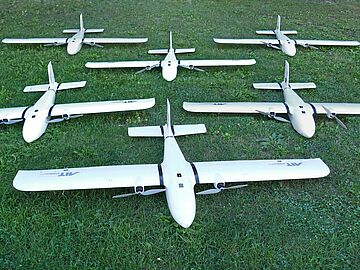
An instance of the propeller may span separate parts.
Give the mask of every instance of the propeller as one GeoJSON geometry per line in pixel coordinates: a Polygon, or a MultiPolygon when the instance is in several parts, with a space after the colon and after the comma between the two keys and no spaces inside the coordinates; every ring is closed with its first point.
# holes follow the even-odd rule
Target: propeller
{"type": "Polygon", "coordinates": [[[224,190],[235,189],[242,188],[248,186],[247,184],[241,185],[236,185],[228,187],[224,187],[226,186],[222,183],[220,183],[215,185],[214,184],[215,188],[206,190],[196,193],[196,195],[207,195],[216,194],[224,190]]]}
{"type": "Polygon", "coordinates": [[[71,119],[78,118],[83,116],[83,114],[71,115],[65,115],[67,114],[63,115],[61,118],[57,118],[49,120],[48,123],[55,123],[62,122],[62,121],[71,119]]]}
{"type": "Polygon", "coordinates": [[[8,125],[17,123],[23,121],[23,119],[16,119],[12,120],[5,119],[1,120],[0,119],[0,124],[4,124],[8,125]]]}
{"type": "Polygon", "coordinates": [[[306,44],[302,44],[304,45],[300,45],[306,48],[316,49],[320,49],[319,48],[312,45],[306,44]]]}
{"type": "Polygon", "coordinates": [[[205,70],[198,68],[192,65],[187,66],[183,65],[179,65],[179,66],[190,70],[194,70],[202,72],[205,72],[205,70]]]}
{"type": "Polygon", "coordinates": [[[60,46],[64,44],[67,44],[65,43],[48,43],[50,44],[45,44],[42,46],[60,46]]]}
{"type": "Polygon", "coordinates": [[[282,117],[276,116],[276,113],[272,112],[265,112],[257,110],[255,110],[259,113],[272,119],[274,119],[278,121],[283,122],[289,123],[291,122],[287,119],[282,117]]]}
{"type": "Polygon", "coordinates": [[[156,64],[152,66],[148,66],[141,70],[135,73],[135,74],[139,74],[145,72],[145,71],[149,71],[156,67],[159,67],[159,64],[156,64]]]}
{"type": "Polygon", "coordinates": [[[98,48],[103,48],[104,46],[97,44],[94,42],[82,42],[85,44],[91,46],[100,47],[98,48]]]}
{"type": "Polygon", "coordinates": [[[347,129],[346,125],[336,116],[336,113],[330,112],[332,111],[324,106],[322,106],[324,109],[326,113],[328,118],[331,119],[335,119],[336,121],[342,128],[347,129]]]}
{"type": "Polygon", "coordinates": [[[267,43],[263,42],[263,44],[264,44],[268,47],[275,48],[273,49],[281,50],[281,48],[277,46],[270,43],[267,43]]]}
{"type": "Polygon", "coordinates": [[[151,189],[149,190],[138,192],[131,193],[125,194],[123,194],[112,196],[112,198],[124,198],[129,197],[134,195],[138,195],[147,196],[152,195],[163,192],[167,189],[151,189]]]}

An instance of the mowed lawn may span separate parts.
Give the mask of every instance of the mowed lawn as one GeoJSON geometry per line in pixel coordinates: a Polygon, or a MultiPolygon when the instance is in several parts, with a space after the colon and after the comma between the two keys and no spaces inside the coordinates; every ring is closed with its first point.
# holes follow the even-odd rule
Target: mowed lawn
{"type": "MultiPolygon", "coordinates": [[[[103,48],[83,47],[80,53],[74,56],[67,55],[65,47],[45,47],[37,45],[0,45],[0,108],[32,105],[43,93],[23,93],[22,89],[27,85],[47,83],[47,63],[52,60],[57,82],[88,80],[85,88],[58,93],[57,103],[63,103],[156,97],[156,106],[146,111],[91,115],[57,124],[50,124],[44,136],[30,145],[22,140],[22,124],[0,126],[0,269],[358,269],[360,262],[360,116],[339,116],[348,127],[347,131],[324,116],[316,117],[317,131],[312,139],[304,139],[287,124],[274,121],[261,116],[243,115],[191,114],[182,110],[182,101],[283,101],[281,91],[260,91],[252,88],[252,82],[280,82],[283,76],[284,60],[290,61],[290,82],[315,82],[318,89],[298,91],[306,102],[360,102],[360,48],[321,48],[317,50],[299,48],[296,57],[289,57],[276,50],[260,46],[216,45],[212,37],[256,38],[255,30],[275,29],[277,13],[282,16],[282,30],[298,30],[298,39],[327,39],[360,40],[360,1],[210,1],[206,0],[150,1],[21,1],[1,0],[0,5],[0,37],[63,37],[62,29],[79,27],[78,16],[82,11],[87,28],[105,28],[105,33],[89,35],[103,37],[149,37],[148,43],[137,45],[107,45],[103,48]],[[111,199],[112,195],[131,192],[133,188],[123,189],[29,193],[16,191],[11,184],[18,169],[42,169],[147,163],[161,163],[163,153],[163,140],[158,138],[131,138],[126,135],[128,126],[159,125],[166,121],[166,97],[171,100],[174,124],[206,124],[208,130],[206,134],[178,138],[178,143],[189,161],[229,160],[242,159],[322,158],[332,171],[327,178],[310,180],[252,183],[246,188],[224,192],[217,195],[197,197],[197,216],[189,229],[182,229],[171,217],[164,194],[145,197],[134,196],[126,199],[111,199]],[[257,65],[247,67],[207,68],[205,73],[180,69],[176,80],[169,83],[162,79],[160,69],[134,76],[137,69],[109,70],[89,70],[84,66],[87,61],[156,60],[159,56],[146,54],[148,49],[168,48],[168,30],[173,30],[175,48],[196,47],[197,53],[178,56],[183,59],[257,59],[257,65]]],[[[212,186],[195,186],[196,192],[212,186]]]]}

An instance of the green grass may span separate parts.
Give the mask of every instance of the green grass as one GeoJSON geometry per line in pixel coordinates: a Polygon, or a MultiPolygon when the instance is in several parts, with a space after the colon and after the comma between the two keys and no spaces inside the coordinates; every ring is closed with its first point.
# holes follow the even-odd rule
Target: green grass
{"type": "Polygon", "coordinates": [[[58,93],[57,103],[156,97],[156,107],[145,111],[94,115],[58,124],[51,124],[42,138],[31,144],[24,143],[21,135],[22,124],[0,127],[0,269],[358,269],[360,242],[360,117],[341,117],[348,127],[347,131],[325,117],[317,117],[317,132],[311,140],[299,136],[289,125],[269,120],[260,116],[247,116],[186,113],[181,107],[183,101],[282,101],[281,92],[253,90],[252,82],[270,82],[282,79],[284,60],[290,61],[292,82],[316,82],[318,89],[300,92],[304,100],[315,102],[360,102],[360,48],[324,48],[313,50],[300,48],[293,59],[277,51],[257,46],[220,46],[211,41],[213,37],[256,37],[255,30],[274,28],[277,13],[282,15],[282,28],[299,31],[298,37],[305,39],[360,39],[360,1],[163,1],[18,1],[2,0],[0,4],[0,37],[60,37],[62,29],[78,27],[78,13],[83,12],[86,27],[105,27],[105,33],[97,36],[116,37],[120,36],[149,37],[149,42],[142,45],[107,45],[104,49],[84,47],[77,56],[67,56],[65,47],[46,48],[41,46],[0,45],[0,108],[33,104],[42,93],[21,93],[26,85],[45,83],[47,79],[46,68],[48,61],[52,61],[58,82],[88,80],[86,88],[58,93]],[[128,138],[127,126],[157,125],[165,122],[166,97],[171,100],[174,123],[205,123],[208,129],[208,134],[177,139],[185,155],[191,161],[250,159],[321,157],[331,169],[331,175],[319,180],[255,183],[244,189],[225,192],[215,196],[197,197],[197,215],[190,229],[183,229],[171,218],[164,194],[144,198],[136,197],[112,201],[111,196],[131,189],[30,193],[19,192],[12,187],[12,181],[18,169],[40,169],[121,164],[161,163],[164,145],[161,139],[128,138]],[[180,69],[177,79],[170,83],[163,80],[160,71],[156,70],[136,76],[133,70],[89,70],[84,67],[86,61],[99,61],[157,59],[157,56],[147,55],[146,50],[168,47],[168,30],[174,31],[174,45],[179,48],[196,47],[197,53],[179,56],[186,59],[256,58],[256,66],[233,68],[208,68],[206,74],[180,69]]]}

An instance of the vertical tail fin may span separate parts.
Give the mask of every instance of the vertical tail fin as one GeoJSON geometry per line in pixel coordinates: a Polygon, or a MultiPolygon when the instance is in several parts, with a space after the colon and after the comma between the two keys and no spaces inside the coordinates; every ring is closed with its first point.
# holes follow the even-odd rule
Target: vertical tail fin
{"type": "Polygon", "coordinates": [[[172,32],[171,30],[169,34],[170,38],[169,37],[170,40],[170,49],[173,49],[172,38],[172,32]]]}
{"type": "Polygon", "coordinates": [[[56,83],[54,73],[51,61],[50,61],[48,65],[48,75],[50,87],[53,87],[51,88],[56,87],[56,83]]]}
{"type": "Polygon", "coordinates": [[[169,100],[167,98],[167,126],[170,127],[171,125],[171,109],[169,100]]]}
{"type": "Polygon", "coordinates": [[[287,87],[289,84],[289,64],[285,59],[285,65],[284,78],[284,82],[286,85],[287,87]]]}
{"type": "Polygon", "coordinates": [[[83,16],[81,12],[80,17],[80,31],[83,30],[85,30],[83,22],[83,16]]]}
{"type": "Polygon", "coordinates": [[[276,30],[281,31],[280,29],[281,19],[281,18],[278,14],[277,19],[277,21],[276,30]]]}

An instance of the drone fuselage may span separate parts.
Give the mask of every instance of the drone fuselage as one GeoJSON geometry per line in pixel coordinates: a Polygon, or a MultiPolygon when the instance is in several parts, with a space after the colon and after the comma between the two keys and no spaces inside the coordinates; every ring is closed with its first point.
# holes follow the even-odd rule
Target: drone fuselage
{"type": "Polygon", "coordinates": [[[171,48],[165,58],[161,63],[162,71],[162,75],[165,80],[170,81],[174,80],[176,78],[177,74],[178,61],[175,54],[174,49],[171,48]]]}
{"type": "Polygon", "coordinates": [[[311,138],[315,132],[315,122],[313,116],[314,111],[310,104],[306,103],[288,86],[286,87],[283,82],[282,86],[285,102],[288,109],[288,115],[290,120],[293,127],[298,133],[307,138],[311,138]]]}
{"type": "Polygon", "coordinates": [[[85,31],[83,30],[79,30],[75,35],[68,39],[67,43],[67,50],[68,54],[73,55],[77,54],[81,49],[82,48],[85,31]]]}
{"type": "Polygon", "coordinates": [[[194,186],[196,182],[194,172],[189,162],[186,161],[179,147],[171,130],[171,128],[165,125],[164,131],[169,135],[164,137],[164,159],[160,167],[163,174],[163,183],[166,189],[166,195],[168,206],[172,216],[176,222],[184,228],[188,228],[192,223],[195,217],[196,209],[196,203],[195,199],[194,186]]]}
{"type": "Polygon", "coordinates": [[[54,105],[55,101],[56,93],[55,95],[56,90],[52,89],[48,89],[43,95],[35,104],[27,109],[24,116],[23,135],[24,140],[29,143],[34,141],[43,135],[47,128],[49,119],[50,119],[49,114],[50,108],[54,105]]]}
{"type": "Polygon", "coordinates": [[[296,50],[295,41],[289,38],[280,31],[279,30],[275,30],[276,39],[278,40],[280,44],[279,44],[281,51],[290,56],[295,56],[296,52],[296,50]]]}

